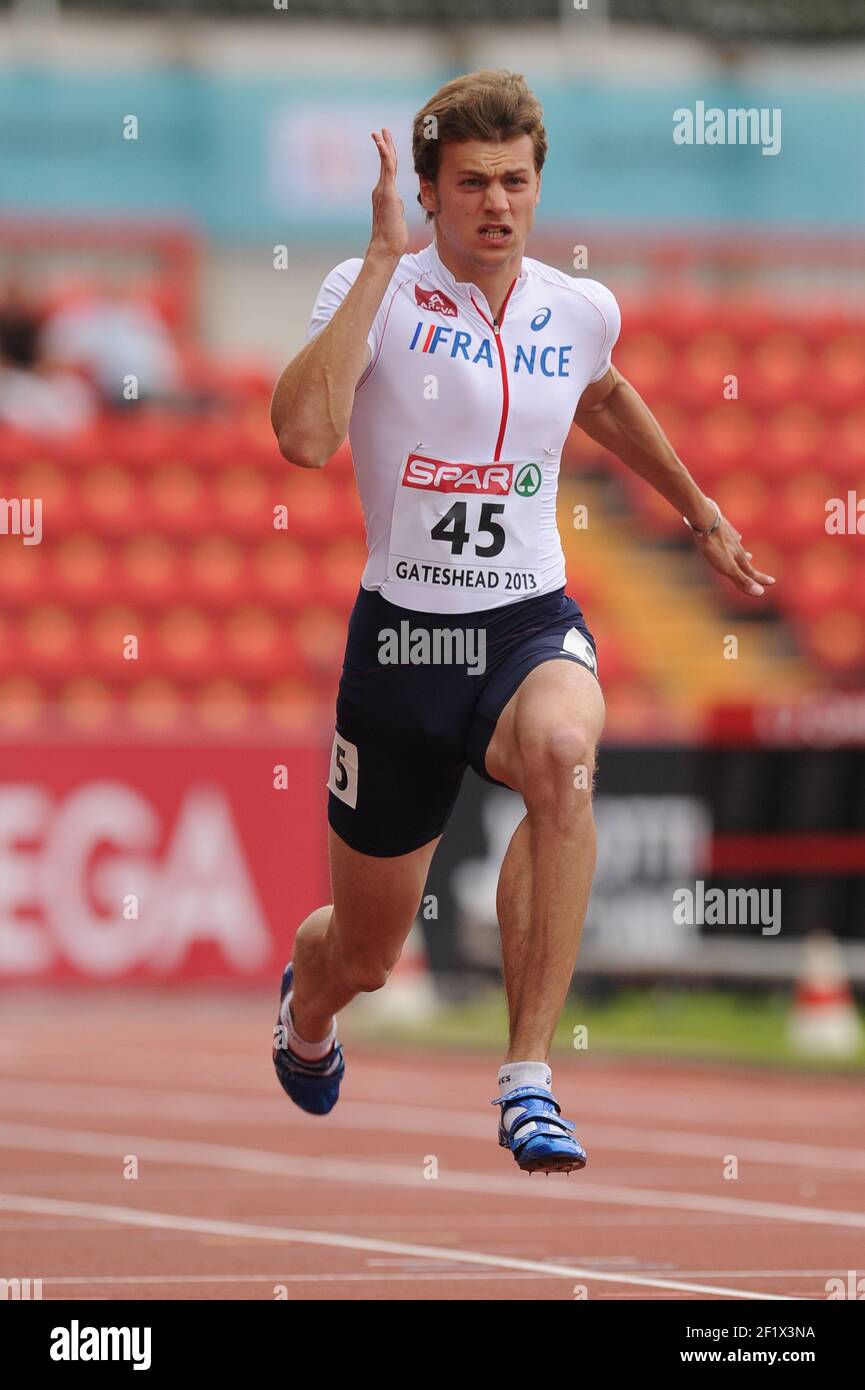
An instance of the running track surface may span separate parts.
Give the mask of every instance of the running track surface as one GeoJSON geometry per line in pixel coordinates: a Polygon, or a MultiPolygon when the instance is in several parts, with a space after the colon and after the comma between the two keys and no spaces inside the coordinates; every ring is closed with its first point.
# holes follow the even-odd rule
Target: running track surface
{"type": "Polygon", "coordinates": [[[305,1116],[278,1089],[269,1054],[276,1005],[270,995],[105,992],[5,994],[0,1019],[0,1277],[42,1278],[45,1299],[575,1299],[824,1299],[827,1279],[862,1270],[865,1238],[865,1116],[862,1080],[573,1054],[554,1057],[554,1090],[590,1154],[587,1169],[569,1176],[523,1175],[495,1138],[495,1055],[367,1047],[345,1029],[347,1073],[338,1107],[326,1118],[305,1116]]]}

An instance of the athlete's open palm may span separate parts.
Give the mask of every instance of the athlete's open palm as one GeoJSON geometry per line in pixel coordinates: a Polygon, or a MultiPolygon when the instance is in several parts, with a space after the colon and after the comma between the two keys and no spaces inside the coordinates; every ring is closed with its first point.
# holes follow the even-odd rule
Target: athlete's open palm
{"type": "Polygon", "coordinates": [[[405,254],[408,248],[409,234],[404,215],[404,204],[398,193],[396,186],[397,156],[392,134],[386,127],[380,132],[372,132],[372,138],[380,155],[380,170],[379,179],[372,192],[372,234],[370,249],[380,250],[398,258],[405,254]]]}

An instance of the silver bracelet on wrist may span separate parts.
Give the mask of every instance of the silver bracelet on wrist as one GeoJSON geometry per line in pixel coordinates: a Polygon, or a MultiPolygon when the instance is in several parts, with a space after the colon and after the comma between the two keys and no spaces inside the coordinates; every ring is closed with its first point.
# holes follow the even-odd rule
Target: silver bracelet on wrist
{"type": "Polygon", "coordinates": [[[721,523],[722,515],[717,503],[712,499],[706,498],[716,510],[716,516],[711,526],[704,530],[697,528],[684,515],[682,519],[685,523],[699,538],[704,539],[711,535],[721,523]]]}

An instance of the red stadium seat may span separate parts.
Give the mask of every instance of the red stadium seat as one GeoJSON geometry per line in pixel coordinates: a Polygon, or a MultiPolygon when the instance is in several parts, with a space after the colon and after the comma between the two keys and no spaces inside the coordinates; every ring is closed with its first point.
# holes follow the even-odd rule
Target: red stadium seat
{"type": "Polygon", "coordinates": [[[366,548],[361,540],[351,537],[344,537],[328,545],[320,556],[317,568],[320,579],[322,599],[331,602],[341,609],[349,609],[356,596],[367,558],[366,548]]]}
{"type": "Polygon", "coordinates": [[[825,419],[822,413],[806,402],[797,402],[781,408],[770,415],[760,436],[760,453],[769,472],[776,476],[788,474],[791,469],[809,467],[819,460],[826,433],[825,419]]]}
{"type": "Polygon", "coordinates": [[[618,639],[605,627],[602,634],[596,638],[598,645],[598,660],[599,674],[606,690],[608,686],[632,681],[637,674],[634,664],[626,652],[622,641],[618,639]]]}
{"type": "Polygon", "coordinates": [[[180,690],[170,681],[160,676],[151,676],[138,681],[128,694],[125,707],[127,716],[136,726],[150,733],[160,733],[169,731],[180,721],[184,708],[184,701],[180,690]]]}
{"type": "Polygon", "coordinates": [[[116,592],[118,578],[109,546],[105,541],[89,534],[78,531],[61,538],[50,551],[52,565],[51,584],[54,597],[59,601],[90,604],[106,600],[116,592]]]}
{"type": "Polygon", "coordinates": [[[776,304],[768,302],[751,295],[745,297],[723,293],[713,297],[706,305],[707,318],[714,328],[732,335],[747,351],[778,328],[779,316],[776,304]]]}
{"type": "Polygon", "coordinates": [[[648,525],[652,533],[657,536],[667,536],[680,540],[684,530],[682,520],[666,499],[637,475],[627,471],[623,476],[623,481],[630,503],[648,525]]]}
{"type": "Polygon", "coordinates": [[[193,703],[194,710],[204,726],[220,733],[232,732],[242,728],[252,718],[253,706],[248,691],[239,681],[220,676],[205,683],[195,695],[193,703]]]}
{"type": "Polygon", "coordinates": [[[792,327],[776,329],[757,342],[743,370],[740,385],[748,400],[760,409],[774,409],[793,402],[808,394],[811,375],[812,354],[807,340],[792,327]]]}
{"type": "Polygon", "coordinates": [[[141,488],[134,474],[113,464],[101,464],[87,470],[79,480],[78,495],[82,513],[75,518],[78,526],[83,525],[98,535],[122,537],[133,534],[141,523],[143,498],[141,488]]]}
{"type": "Polygon", "coordinates": [[[353,466],[350,445],[347,438],[338,448],[327,462],[326,467],[329,475],[339,477],[353,475],[353,466]]]}
{"type": "Polygon", "coordinates": [[[15,468],[24,463],[28,463],[39,457],[45,447],[45,440],[26,431],[16,429],[7,424],[0,423],[0,459],[5,467],[15,468]]]}
{"type": "Polygon", "coordinates": [[[46,579],[45,575],[46,567],[42,545],[25,545],[20,538],[8,539],[3,536],[0,540],[0,604],[6,609],[34,603],[45,597],[46,579]]]}
{"type": "Polygon", "coordinates": [[[834,609],[824,614],[819,623],[802,620],[796,624],[801,642],[821,669],[837,676],[856,677],[865,676],[865,617],[854,609],[848,607],[834,609]]]}
{"type": "Polygon", "coordinates": [[[772,495],[764,479],[756,472],[739,469],[730,472],[716,482],[713,496],[725,516],[744,534],[756,535],[762,533],[765,514],[772,503],[772,495]]]}
{"type": "Polygon", "coordinates": [[[157,465],[148,478],[146,488],[146,497],[151,510],[149,519],[152,525],[173,536],[196,535],[207,529],[213,506],[213,499],[201,473],[184,462],[165,462],[157,465]]]}
{"type": "Polygon", "coordinates": [[[848,482],[852,486],[860,483],[865,484],[865,405],[860,405],[834,418],[828,432],[828,443],[827,454],[831,459],[833,470],[840,480],[848,482]]]}
{"type": "Polygon", "coordinates": [[[219,509],[220,526],[238,535],[261,537],[274,527],[274,506],[278,501],[275,490],[267,476],[243,466],[232,465],[216,474],[213,487],[214,499],[219,509]]]}
{"type": "Polygon", "coordinates": [[[673,352],[659,331],[623,331],[622,337],[616,348],[616,366],[638,391],[648,397],[662,391],[671,377],[674,358],[673,352]]]}
{"type": "MultiPolygon", "coordinates": [[[[287,508],[287,530],[289,535],[305,540],[319,541],[329,539],[340,526],[338,499],[341,494],[340,479],[325,469],[303,469],[295,467],[278,477],[274,501],[287,508]]],[[[272,515],[269,524],[273,525],[272,515]]]]}
{"type": "Polygon", "coordinates": [[[90,674],[96,674],[114,684],[128,684],[141,678],[143,672],[152,670],[154,662],[154,643],[151,624],[147,622],[141,611],[123,603],[109,603],[94,612],[86,626],[87,646],[83,654],[83,672],[90,674]]]}
{"type": "Polygon", "coordinates": [[[775,504],[767,510],[762,521],[762,532],[779,547],[787,551],[794,551],[807,544],[817,542],[825,536],[826,502],[833,494],[833,480],[827,473],[812,469],[794,473],[783,483],[779,481],[774,492],[775,504]]]}
{"type": "Polygon", "coordinates": [[[319,697],[308,682],[296,679],[281,679],[269,687],[264,694],[263,706],[272,724],[285,733],[306,734],[314,730],[322,721],[319,697]]]}
{"type": "Polygon", "coordinates": [[[290,643],[304,661],[311,672],[332,672],[339,669],[345,646],[345,617],[333,610],[319,606],[311,606],[291,621],[290,643]]]}
{"type": "Polygon", "coordinates": [[[111,689],[106,682],[90,676],[81,676],[69,682],[59,691],[58,709],[66,723],[80,732],[95,733],[105,728],[111,719],[115,709],[115,702],[111,689]]]}
{"type": "Polygon", "coordinates": [[[701,330],[683,349],[678,360],[676,399],[682,401],[689,400],[705,408],[724,401],[724,390],[728,378],[735,375],[741,385],[744,361],[741,347],[736,337],[713,327],[701,330]]]}
{"type": "Polygon", "coordinates": [[[222,669],[223,654],[214,623],[201,609],[187,605],[177,605],[160,616],[156,623],[154,663],[159,672],[176,680],[196,680],[222,669]]]}
{"type": "Polygon", "coordinates": [[[131,539],[121,548],[120,569],[126,594],[132,602],[160,605],[176,597],[180,565],[177,545],[160,533],[148,531],[131,539]]]}
{"type": "Polygon", "coordinates": [[[286,668],[286,636],[281,621],[273,613],[258,605],[245,605],[233,610],[226,616],[223,629],[225,648],[226,669],[232,674],[245,679],[275,678],[286,668]]]}
{"type": "Polygon", "coordinates": [[[199,603],[229,606],[243,599],[250,586],[249,570],[246,552],[241,542],[234,537],[221,534],[208,534],[195,541],[186,556],[186,581],[189,596],[199,603]]]}
{"type": "MultiPolygon", "coordinates": [[[[0,680],[0,728],[8,732],[23,733],[37,725],[46,709],[47,700],[42,686],[30,676],[14,674],[0,680]]],[[[2,635],[2,624],[0,624],[0,635],[2,635]]]]}
{"type": "Polygon", "coordinates": [[[53,603],[38,604],[21,616],[18,630],[27,673],[41,676],[70,673],[82,667],[82,649],[80,624],[74,615],[65,608],[53,603]]]}
{"type": "Polygon", "coordinates": [[[282,531],[277,531],[257,546],[252,555],[252,571],[257,597],[284,608],[294,608],[304,599],[309,590],[309,577],[311,562],[311,552],[308,548],[282,531]]]}
{"type": "Polygon", "coordinates": [[[365,533],[362,509],[353,471],[350,469],[334,475],[335,487],[335,503],[339,532],[346,536],[356,536],[363,539],[365,533]]]}
{"type": "Polygon", "coordinates": [[[842,409],[861,401],[865,392],[865,327],[860,325],[839,333],[827,342],[820,356],[816,376],[821,385],[824,400],[831,408],[842,409]]]}
{"type": "Polygon", "coordinates": [[[189,432],[185,417],[151,406],[133,408],[130,414],[117,414],[105,427],[106,440],[110,443],[108,458],[132,470],[149,473],[157,466],[184,462],[184,445],[189,432]]]}
{"type": "Polygon", "coordinates": [[[701,460],[707,460],[715,476],[729,468],[755,466],[754,447],[757,436],[757,425],[753,413],[747,405],[740,401],[726,401],[705,412],[699,423],[699,431],[694,447],[699,451],[695,458],[695,466],[701,460]]]}
{"type": "Polygon", "coordinates": [[[25,462],[21,463],[15,473],[13,487],[8,495],[32,499],[42,499],[43,535],[50,529],[54,534],[66,524],[72,490],[68,476],[54,461],[48,453],[44,452],[25,462]]]}
{"type": "Polygon", "coordinates": [[[861,551],[862,540],[857,537],[848,539],[843,547],[851,556],[852,561],[849,585],[845,596],[846,600],[861,616],[865,616],[865,555],[861,551]]]}

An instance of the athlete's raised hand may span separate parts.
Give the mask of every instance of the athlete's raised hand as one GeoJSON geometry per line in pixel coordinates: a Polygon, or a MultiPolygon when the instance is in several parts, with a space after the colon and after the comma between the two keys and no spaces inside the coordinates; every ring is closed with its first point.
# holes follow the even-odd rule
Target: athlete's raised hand
{"type": "Polygon", "coordinates": [[[741,535],[723,515],[720,523],[710,536],[697,539],[698,548],[703,552],[708,563],[720,573],[729,579],[736,587],[749,596],[760,597],[765,591],[764,586],[775,584],[774,578],[756,569],[752,563],[752,553],[744,551],[741,535]]]}
{"type": "Polygon", "coordinates": [[[379,179],[372,192],[372,235],[369,250],[382,252],[397,259],[407,252],[409,235],[404,215],[404,205],[396,187],[397,158],[395,145],[391,132],[385,127],[380,132],[372,132],[371,136],[380,155],[380,170],[379,179]]]}

